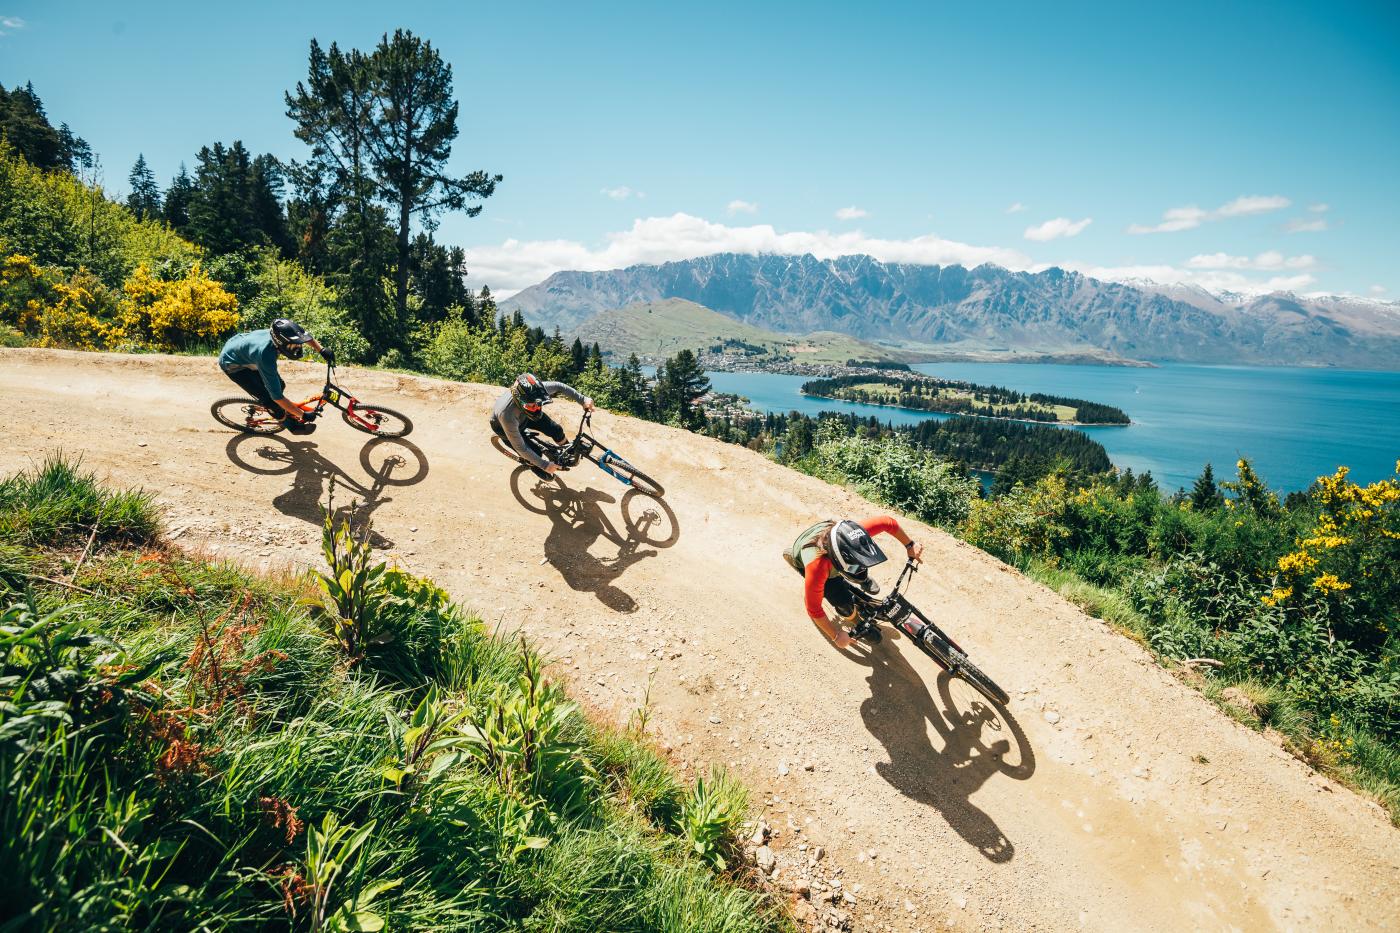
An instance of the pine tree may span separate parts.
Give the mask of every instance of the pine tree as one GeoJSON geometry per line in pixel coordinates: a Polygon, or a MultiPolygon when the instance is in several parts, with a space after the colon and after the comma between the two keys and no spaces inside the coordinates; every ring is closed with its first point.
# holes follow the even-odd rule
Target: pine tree
{"type": "Polygon", "coordinates": [[[582,373],[587,363],[587,353],[580,339],[576,336],[570,349],[571,359],[571,369],[574,377],[582,373]]]}
{"type": "Polygon", "coordinates": [[[1222,506],[1224,499],[1215,481],[1212,466],[1208,461],[1199,477],[1195,480],[1190,498],[1193,508],[1200,511],[1207,511],[1216,509],[1222,506]]]}
{"type": "Polygon", "coordinates": [[[83,139],[74,135],[66,122],[59,126],[58,134],[60,143],[60,162],[67,167],[70,172],[75,173],[94,167],[95,156],[89,144],[83,139]]]}
{"type": "Polygon", "coordinates": [[[128,179],[131,189],[126,205],[139,217],[144,220],[159,217],[161,213],[161,194],[153,173],[147,164],[143,153],[139,153],[128,179]]]}
{"type": "Polygon", "coordinates": [[[40,99],[30,83],[7,92],[0,85],[0,135],[28,162],[38,168],[67,168],[59,133],[49,122],[40,99]]]}
{"type": "Polygon", "coordinates": [[[482,205],[467,207],[468,201],[490,197],[503,177],[478,170],[458,179],[444,173],[458,130],[459,105],[453,98],[452,69],[429,43],[400,28],[390,37],[386,34],[367,62],[373,101],[365,136],[380,195],[391,204],[397,228],[396,304],[401,318],[406,316],[409,277],[410,231],[414,218],[429,226],[442,210],[462,211],[469,218],[481,213],[482,205]]]}
{"type": "Polygon", "coordinates": [[[658,370],[657,387],[657,404],[659,417],[668,418],[674,412],[682,425],[694,429],[703,424],[704,418],[703,411],[695,401],[710,390],[710,383],[693,352],[687,349],[680,351],[658,370]]]}
{"type": "Polygon", "coordinates": [[[194,183],[182,161],[179,171],[172,181],[166,193],[163,208],[164,219],[172,228],[183,235],[187,234],[189,223],[189,207],[194,191],[194,183]]]}

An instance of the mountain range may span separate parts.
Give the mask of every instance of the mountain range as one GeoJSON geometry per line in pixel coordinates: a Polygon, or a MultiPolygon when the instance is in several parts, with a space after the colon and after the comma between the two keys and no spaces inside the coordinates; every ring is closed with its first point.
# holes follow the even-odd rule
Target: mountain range
{"type": "Polygon", "coordinates": [[[1057,267],[1038,272],[1016,272],[989,263],[974,268],[882,262],[864,254],[819,260],[813,256],[723,253],[687,260],[598,272],[562,271],[500,303],[508,311],[519,310],[529,323],[571,332],[596,314],[638,302],[683,298],[757,327],[793,334],[826,331],[933,351],[1009,351],[1067,355],[1089,353],[1140,360],[1277,365],[1321,365],[1369,369],[1400,369],[1400,303],[1341,297],[1305,297],[1286,292],[1259,296],[1217,295],[1196,287],[1103,281],[1057,267]]]}

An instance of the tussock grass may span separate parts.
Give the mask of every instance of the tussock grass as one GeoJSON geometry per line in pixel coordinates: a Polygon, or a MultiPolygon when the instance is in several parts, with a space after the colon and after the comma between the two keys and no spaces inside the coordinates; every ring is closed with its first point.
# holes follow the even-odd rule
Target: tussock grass
{"type": "Polygon", "coordinates": [[[158,530],[158,516],[149,496],[137,491],[109,491],[100,486],[92,474],[81,470],[79,460],[60,454],[48,456],[36,469],[0,479],[0,542],[31,547],[56,547],[77,538],[80,546],[95,526],[99,539],[143,543],[152,541],[158,530]]]}
{"type": "Polygon", "coordinates": [[[720,771],[688,787],[639,733],[594,725],[544,676],[532,648],[516,637],[495,635],[430,583],[390,570],[365,577],[365,599],[338,608],[367,613],[364,630],[393,636],[346,649],[330,630],[333,614],[311,615],[303,582],[254,577],[232,565],[206,562],[153,544],[156,517],[140,494],[104,492],[70,462],[53,459],[38,471],[0,482],[0,528],[6,529],[0,567],[54,564],[100,518],[106,543],[82,568],[82,587],[100,596],[41,584],[31,599],[10,583],[0,586],[0,675],[10,679],[0,721],[0,821],[0,901],[25,928],[366,928],[460,930],[756,931],[791,928],[777,903],[732,882],[726,870],[746,808],[746,792],[720,771]]]}

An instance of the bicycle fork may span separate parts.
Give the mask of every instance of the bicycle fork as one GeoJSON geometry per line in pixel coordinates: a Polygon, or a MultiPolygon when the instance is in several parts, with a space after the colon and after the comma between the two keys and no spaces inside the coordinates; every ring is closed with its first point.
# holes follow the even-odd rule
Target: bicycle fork
{"type": "Polygon", "coordinates": [[[631,486],[632,482],[631,478],[622,475],[615,471],[609,466],[609,462],[616,459],[620,459],[609,449],[604,449],[603,455],[595,458],[589,458],[601,469],[625,485],[631,486]]]}

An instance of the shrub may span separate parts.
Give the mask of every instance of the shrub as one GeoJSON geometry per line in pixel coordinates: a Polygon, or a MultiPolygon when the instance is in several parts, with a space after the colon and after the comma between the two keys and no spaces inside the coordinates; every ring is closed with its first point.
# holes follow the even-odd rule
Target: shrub
{"type": "Polygon", "coordinates": [[[1066,522],[1068,505],[1067,486],[1064,475],[1057,473],[1046,476],[1032,486],[1018,486],[1011,492],[997,499],[974,501],[969,515],[961,527],[961,534],[966,540],[1009,562],[1019,557],[1047,556],[1056,553],[1060,545],[1071,534],[1066,522]]]}
{"type": "Polygon", "coordinates": [[[164,351],[188,349],[199,341],[209,342],[232,331],[238,325],[237,300],[219,284],[207,276],[197,261],[183,278],[175,281],[164,281],[153,276],[144,264],[137,268],[123,286],[124,297],[118,308],[121,332],[125,339],[140,347],[164,351]]]}
{"type": "Polygon", "coordinates": [[[268,328],[274,319],[291,318],[305,327],[324,345],[335,350],[339,361],[358,362],[368,360],[370,349],[368,342],[341,302],[341,294],[318,276],[309,273],[297,263],[278,259],[274,251],[264,250],[258,254],[243,288],[246,297],[241,303],[240,330],[268,328]]]}
{"type": "Polygon", "coordinates": [[[120,326],[114,321],[116,298],[96,277],[82,269],[68,276],[58,270],[39,266],[30,257],[16,253],[5,257],[0,268],[0,322],[39,346],[95,350],[105,349],[120,341],[123,335],[120,326]]]}
{"type": "Polygon", "coordinates": [[[722,769],[715,765],[708,782],[702,777],[697,777],[694,787],[682,803],[679,820],[682,834],[692,851],[703,861],[721,870],[727,868],[727,861],[737,843],[737,834],[747,811],[747,795],[742,786],[732,781],[722,769]]]}
{"type": "Polygon", "coordinates": [[[951,464],[915,447],[905,437],[893,436],[874,441],[838,432],[833,422],[824,425],[808,458],[813,473],[826,479],[853,485],[863,495],[911,514],[928,523],[951,527],[964,520],[979,489],[976,480],[961,475],[951,464]]]}
{"type": "Polygon", "coordinates": [[[140,264],[168,275],[181,276],[200,255],[200,249],[179,237],[163,223],[139,220],[129,209],[108,199],[101,188],[88,186],[64,170],[44,171],[31,166],[5,142],[0,140],[0,241],[32,258],[36,264],[70,272],[86,266],[107,288],[118,288],[140,264]]]}

